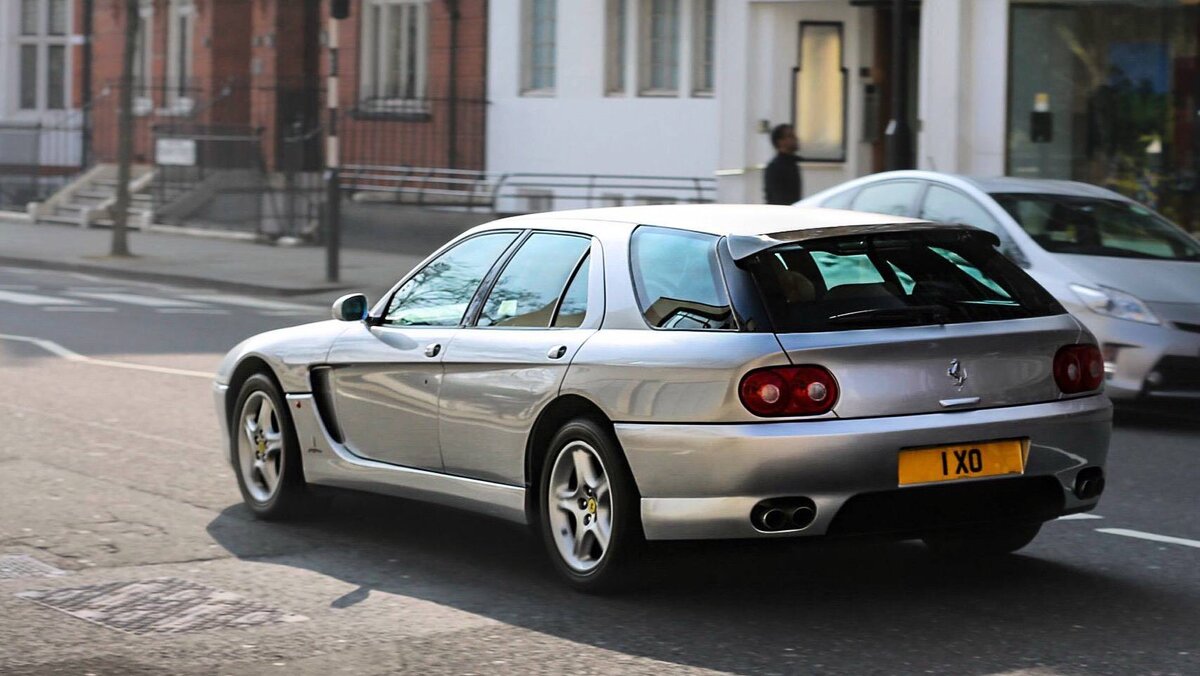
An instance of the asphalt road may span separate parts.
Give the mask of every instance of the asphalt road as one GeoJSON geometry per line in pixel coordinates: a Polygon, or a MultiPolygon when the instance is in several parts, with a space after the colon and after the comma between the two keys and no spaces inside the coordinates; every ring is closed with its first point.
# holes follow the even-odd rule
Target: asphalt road
{"type": "Polygon", "coordinates": [[[677,545],[654,553],[654,575],[638,593],[604,599],[578,595],[557,584],[536,543],[522,529],[497,521],[410,502],[362,495],[339,496],[320,517],[298,524],[256,522],[243,507],[221,447],[207,377],[224,351],[248,334],[326,316],[325,299],[272,300],[58,273],[0,268],[0,433],[0,674],[527,673],[946,673],[951,674],[1200,673],[1200,426],[1194,410],[1121,409],[1109,463],[1109,488],[1094,518],[1055,521],[1022,553],[988,565],[939,564],[914,543],[807,543],[785,547],[677,545]],[[51,576],[41,563],[66,572],[51,576]]]}

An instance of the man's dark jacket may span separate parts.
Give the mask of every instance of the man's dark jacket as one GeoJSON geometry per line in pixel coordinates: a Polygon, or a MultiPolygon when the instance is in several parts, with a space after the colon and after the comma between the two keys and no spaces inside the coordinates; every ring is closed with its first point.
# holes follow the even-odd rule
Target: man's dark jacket
{"type": "Polygon", "coordinates": [[[764,187],[766,204],[789,205],[799,200],[801,196],[801,180],[799,166],[799,158],[792,154],[781,153],[776,155],[766,167],[764,175],[764,187]]]}

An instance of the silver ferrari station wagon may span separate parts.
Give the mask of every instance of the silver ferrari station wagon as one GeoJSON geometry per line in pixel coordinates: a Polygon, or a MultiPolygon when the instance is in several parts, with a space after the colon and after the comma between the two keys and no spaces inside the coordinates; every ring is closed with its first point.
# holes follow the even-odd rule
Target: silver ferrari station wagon
{"type": "Polygon", "coordinates": [[[578,588],[599,591],[635,576],[646,541],[872,535],[923,540],[933,552],[960,555],[1004,554],[1028,545],[1046,520],[1094,508],[1103,489],[1112,407],[1102,392],[1104,363],[1092,335],[998,249],[996,236],[979,229],[848,211],[765,206],[683,205],[566,211],[503,219],[475,228],[442,247],[371,307],[360,293],[336,301],[333,320],[264,333],[234,347],[219,368],[214,393],[242,494],[254,514],[272,520],[312,510],[315,485],[372,491],[437,502],[532,525],[562,577],[578,588]]]}

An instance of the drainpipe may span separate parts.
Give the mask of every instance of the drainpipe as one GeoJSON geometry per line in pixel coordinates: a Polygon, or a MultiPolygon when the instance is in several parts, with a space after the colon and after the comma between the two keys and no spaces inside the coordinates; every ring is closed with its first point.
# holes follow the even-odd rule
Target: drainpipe
{"type": "Polygon", "coordinates": [[[449,168],[458,168],[457,136],[458,122],[457,116],[458,100],[458,84],[457,77],[459,34],[459,27],[461,16],[459,0],[447,0],[447,4],[451,18],[448,105],[448,113],[449,117],[448,128],[448,146],[447,151],[449,168]]]}
{"type": "Polygon", "coordinates": [[[94,0],[83,0],[82,6],[83,18],[83,37],[81,85],[82,92],[80,105],[82,114],[81,141],[81,153],[80,164],[81,170],[86,170],[90,164],[92,135],[91,125],[92,85],[93,53],[93,16],[94,0]]]}
{"type": "Polygon", "coordinates": [[[912,132],[908,120],[909,87],[908,78],[908,55],[909,25],[907,19],[907,5],[909,0],[892,0],[892,40],[891,73],[892,85],[891,98],[892,118],[889,122],[886,130],[887,144],[887,166],[888,170],[909,169],[913,167],[913,153],[912,132]]]}

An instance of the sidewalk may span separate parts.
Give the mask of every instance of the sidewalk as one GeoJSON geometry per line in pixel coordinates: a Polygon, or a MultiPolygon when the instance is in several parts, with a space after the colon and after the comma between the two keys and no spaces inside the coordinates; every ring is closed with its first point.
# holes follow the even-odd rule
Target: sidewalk
{"type": "MultiPolygon", "coordinates": [[[[325,248],[312,246],[278,247],[251,242],[157,233],[129,232],[129,245],[134,258],[115,259],[108,256],[112,231],[105,229],[86,229],[52,225],[35,225],[0,219],[0,265],[83,272],[146,281],[195,286],[247,293],[283,296],[333,293],[343,290],[361,291],[376,299],[429,253],[431,247],[423,242],[406,251],[344,249],[341,253],[341,281],[335,285],[325,281],[325,248]]],[[[446,241],[457,232],[445,232],[446,241]]]]}

